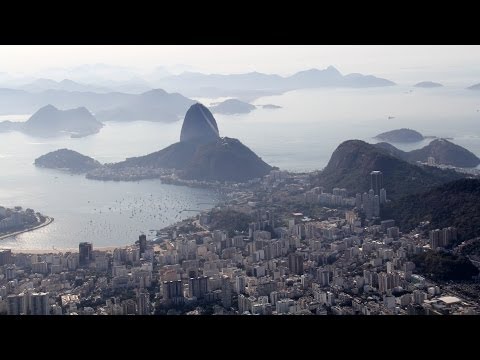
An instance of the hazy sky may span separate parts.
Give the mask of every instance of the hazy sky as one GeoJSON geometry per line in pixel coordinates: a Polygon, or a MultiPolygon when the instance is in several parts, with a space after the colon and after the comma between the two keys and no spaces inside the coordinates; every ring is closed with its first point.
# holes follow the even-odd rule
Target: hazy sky
{"type": "Polygon", "coordinates": [[[287,75],[297,71],[314,67],[322,69],[332,64],[343,73],[358,72],[388,77],[395,81],[410,78],[442,81],[441,76],[461,78],[467,75],[480,76],[480,46],[424,46],[420,45],[410,46],[373,46],[369,45],[339,46],[328,45],[324,46],[229,46],[185,46],[103,46],[99,45],[91,46],[0,45],[0,72],[34,74],[49,68],[72,67],[80,65],[101,63],[132,67],[145,74],[157,66],[172,66],[177,64],[190,65],[192,69],[209,73],[234,73],[254,71],[287,75]]]}

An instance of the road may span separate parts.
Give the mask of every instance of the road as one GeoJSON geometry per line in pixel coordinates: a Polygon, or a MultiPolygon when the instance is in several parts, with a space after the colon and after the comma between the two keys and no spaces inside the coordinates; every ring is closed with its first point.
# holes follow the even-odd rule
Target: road
{"type": "Polygon", "coordinates": [[[22,233],[23,233],[35,230],[48,225],[55,220],[53,219],[55,218],[46,216],[45,218],[46,218],[45,222],[34,227],[26,229],[12,233],[0,236],[0,240],[1,240],[18,235],[22,233]]]}

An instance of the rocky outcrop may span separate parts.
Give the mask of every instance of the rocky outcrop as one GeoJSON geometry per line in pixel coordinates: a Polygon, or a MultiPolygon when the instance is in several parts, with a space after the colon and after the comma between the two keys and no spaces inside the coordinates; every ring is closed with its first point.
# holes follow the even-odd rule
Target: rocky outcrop
{"type": "Polygon", "coordinates": [[[182,142],[194,141],[199,142],[206,143],[217,140],[219,137],[219,132],[216,121],[212,114],[204,105],[198,103],[191,106],[188,110],[185,116],[181,131],[180,140],[182,142]]]}

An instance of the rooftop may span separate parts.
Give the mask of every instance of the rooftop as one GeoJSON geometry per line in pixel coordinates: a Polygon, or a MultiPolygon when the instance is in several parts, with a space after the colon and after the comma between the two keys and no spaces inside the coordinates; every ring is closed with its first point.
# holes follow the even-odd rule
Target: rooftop
{"type": "Polygon", "coordinates": [[[461,302],[462,301],[458,298],[453,296],[444,296],[437,299],[446,304],[449,305],[461,302]]]}

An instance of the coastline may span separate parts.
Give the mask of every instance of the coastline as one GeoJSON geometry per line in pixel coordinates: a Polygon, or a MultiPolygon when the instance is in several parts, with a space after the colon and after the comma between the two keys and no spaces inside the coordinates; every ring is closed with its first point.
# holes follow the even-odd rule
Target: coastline
{"type": "Polygon", "coordinates": [[[2,240],[27,232],[33,231],[40,228],[44,227],[48,225],[54,221],[54,218],[52,217],[45,216],[45,218],[46,220],[42,223],[34,227],[18,231],[15,232],[10,234],[7,234],[0,236],[0,240],[2,240]]]}
{"type": "MultiPolygon", "coordinates": [[[[11,252],[17,254],[34,254],[38,255],[49,254],[57,254],[70,252],[73,253],[78,253],[80,248],[76,248],[63,248],[41,249],[11,249],[11,252]]],[[[133,245],[125,245],[123,246],[114,246],[98,247],[94,247],[93,251],[100,251],[113,252],[114,249],[119,248],[126,248],[133,245]]]]}
{"type": "MultiPolygon", "coordinates": [[[[75,253],[79,253],[79,247],[73,248],[63,248],[41,249],[21,249],[10,248],[11,252],[17,254],[32,254],[36,255],[55,254],[67,253],[68,252],[75,253]]],[[[118,248],[128,248],[133,246],[133,244],[128,244],[126,245],[106,246],[94,247],[92,251],[101,251],[113,253],[114,250],[118,248]]],[[[167,226],[159,230],[164,231],[172,227],[177,226],[187,219],[184,220],[175,223],[167,226]]],[[[153,244],[159,251],[158,244],[153,244]]],[[[194,218],[191,217],[187,220],[191,220],[194,218]]]]}

